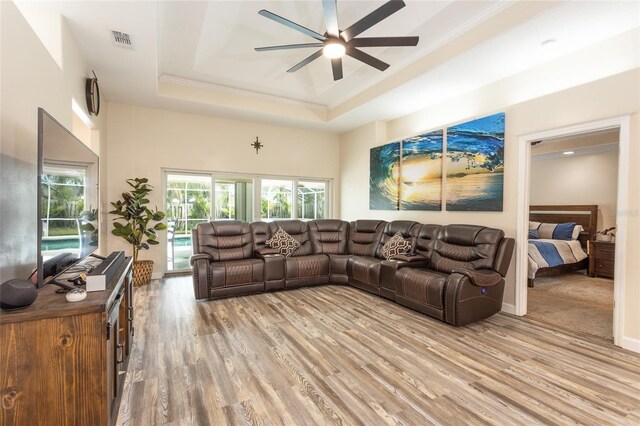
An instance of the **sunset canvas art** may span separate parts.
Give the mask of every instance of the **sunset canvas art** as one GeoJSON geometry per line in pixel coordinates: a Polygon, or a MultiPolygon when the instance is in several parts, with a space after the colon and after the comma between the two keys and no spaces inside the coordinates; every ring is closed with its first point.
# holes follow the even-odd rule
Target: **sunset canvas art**
{"type": "Polygon", "coordinates": [[[465,123],[447,129],[446,183],[446,192],[447,196],[446,211],[503,211],[503,188],[505,113],[500,113],[465,123]]]}
{"type": "Polygon", "coordinates": [[[419,210],[440,211],[442,204],[442,166],[443,144],[443,130],[439,130],[422,134],[403,140],[402,145],[401,176],[401,210],[419,210]]]}

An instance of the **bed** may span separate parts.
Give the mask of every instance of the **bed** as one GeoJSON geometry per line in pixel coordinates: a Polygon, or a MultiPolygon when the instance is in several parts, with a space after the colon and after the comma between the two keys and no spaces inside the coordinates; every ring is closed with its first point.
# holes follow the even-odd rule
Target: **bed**
{"type": "Polygon", "coordinates": [[[537,229],[543,238],[529,239],[529,258],[528,283],[529,287],[534,287],[535,278],[556,275],[575,271],[587,268],[588,264],[587,241],[593,239],[596,231],[598,205],[535,205],[530,207],[529,221],[541,223],[537,229]],[[554,228],[551,224],[563,224],[573,222],[582,228],[575,240],[559,239],[552,238],[550,234],[555,234],[554,228]]]}

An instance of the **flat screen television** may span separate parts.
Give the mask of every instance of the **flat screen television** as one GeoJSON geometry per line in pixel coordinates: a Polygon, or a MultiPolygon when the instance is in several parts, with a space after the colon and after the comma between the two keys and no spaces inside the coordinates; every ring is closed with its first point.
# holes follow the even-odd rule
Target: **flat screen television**
{"type": "Polygon", "coordinates": [[[53,280],[55,276],[61,273],[95,251],[98,247],[99,228],[98,223],[98,198],[99,158],[95,153],[43,109],[39,107],[38,112],[38,264],[38,288],[53,280]]]}

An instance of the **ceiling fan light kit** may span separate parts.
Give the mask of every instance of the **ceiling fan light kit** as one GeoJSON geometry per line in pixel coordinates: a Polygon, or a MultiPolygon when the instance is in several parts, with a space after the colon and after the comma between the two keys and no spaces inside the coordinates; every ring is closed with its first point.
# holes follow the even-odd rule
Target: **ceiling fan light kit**
{"type": "Polygon", "coordinates": [[[391,0],[381,6],[343,31],[338,29],[337,0],[323,0],[323,8],[326,31],[324,35],[318,33],[303,26],[266,10],[261,10],[257,13],[263,16],[313,38],[318,41],[309,43],[261,47],[254,49],[258,51],[264,51],[298,49],[305,48],[322,48],[292,67],[286,72],[295,72],[322,56],[330,58],[334,82],[343,78],[342,57],[347,55],[381,71],[386,70],[390,65],[356,48],[358,47],[383,47],[416,46],[419,40],[419,36],[391,37],[369,37],[357,38],[357,36],[404,7],[405,3],[401,0],[391,0]]]}
{"type": "Polygon", "coordinates": [[[331,59],[341,58],[345,55],[346,49],[345,44],[342,40],[338,39],[327,39],[324,45],[323,50],[323,55],[331,59]]]}

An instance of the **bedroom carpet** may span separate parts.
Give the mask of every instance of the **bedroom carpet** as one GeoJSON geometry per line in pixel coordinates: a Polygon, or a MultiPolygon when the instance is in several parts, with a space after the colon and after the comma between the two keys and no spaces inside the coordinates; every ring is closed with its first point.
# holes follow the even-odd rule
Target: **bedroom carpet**
{"type": "Polygon", "coordinates": [[[583,271],[550,277],[543,277],[535,279],[535,288],[528,288],[528,312],[527,317],[541,322],[547,323],[570,330],[593,335],[612,341],[613,313],[613,280],[601,278],[589,278],[583,271]]]}

